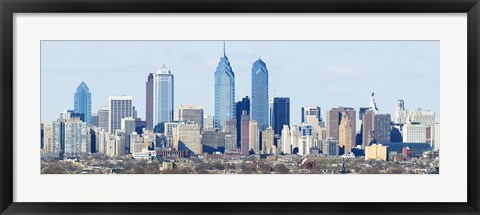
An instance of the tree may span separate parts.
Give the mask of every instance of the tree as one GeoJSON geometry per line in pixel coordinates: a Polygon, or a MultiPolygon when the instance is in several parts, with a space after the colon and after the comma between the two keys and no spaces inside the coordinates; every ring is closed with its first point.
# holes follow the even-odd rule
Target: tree
{"type": "Polygon", "coordinates": [[[287,174],[289,173],[289,169],[284,165],[286,164],[281,163],[280,164],[276,164],[274,168],[276,170],[274,171],[280,174],[287,174]]]}

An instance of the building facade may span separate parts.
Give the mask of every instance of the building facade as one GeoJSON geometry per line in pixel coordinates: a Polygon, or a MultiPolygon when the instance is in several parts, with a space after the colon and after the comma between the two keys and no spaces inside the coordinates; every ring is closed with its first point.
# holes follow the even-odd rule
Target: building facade
{"type": "Polygon", "coordinates": [[[388,147],[381,144],[373,144],[369,146],[366,146],[365,149],[365,160],[368,160],[373,159],[387,161],[388,157],[388,147]]]}
{"type": "Polygon", "coordinates": [[[240,147],[241,145],[241,130],[242,126],[241,125],[242,113],[245,111],[248,116],[250,115],[250,98],[247,96],[246,96],[240,101],[236,102],[236,117],[237,137],[237,147],[240,147]]]}
{"type": "Polygon", "coordinates": [[[235,110],[235,76],[227,56],[225,52],[225,45],[224,47],[224,56],[220,58],[220,62],[219,62],[214,75],[214,127],[217,128],[222,129],[225,122],[234,118],[235,110]]]}
{"type": "MultiPolygon", "coordinates": [[[[342,115],[346,113],[347,114],[349,119],[356,119],[356,112],[354,108],[348,107],[339,107],[337,108],[332,108],[331,110],[327,111],[327,138],[331,138],[339,140],[339,127],[342,119],[342,115]]],[[[356,144],[356,137],[355,139],[356,131],[356,120],[351,120],[352,128],[355,132],[352,132],[351,136],[351,140],[356,144]]]]}
{"type": "Polygon", "coordinates": [[[178,115],[179,121],[184,122],[191,122],[199,125],[200,126],[200,130],[203,131],[203,123],[204,115],[203,117],[204,112],[202,107],[199,105],[187,105],[181,104],[181,105],[178,110],[178,115]]]}
{"type": "Polygon", "coordinates": [[[109,96],[109,105],[108,109],[109,109],[108,131],[113,134],[115,133],[117,129],[121,129],[121,119],[127,117],[132,117],[133,115],[133,110],[132,105],[133,97],[131,96],[109,96]]]}
{"type": "Polygon", "coordinates": [[[251,83],[252,83],[251,90],[252,95],[251,110],[251,118],[257,122],[260,131],[265,130],[268,126],[269,109],[268,84],[268,71],[264,62],[260,59],[259,59],[253,63],[251,83]]]}
{"type": "Polygon", "coordinates": [[[249,132],[249,120],[250,122],[249,116],[245,110],[241,116],[241,138],[240,136],[241,141],[240,150],[241,150],[241,154],[245,156],[248,155],[249,155],[249,149],[250,151],[249,144],[250,144],[249,137],[250,137],[249,132]]]}
{"type": "Polygon", "coordinates": [[[153,80],[153,130],[159,132],[163,130],[163,123],[173,121],[174,117],[174,77],[170,70],[166,66],[165,64],[161,64],[163,65],[158,69],[154,75],[153,80]]]}
{"type": "Polygon", "coordinates": [[[275,97],[271,99],[270,106],[270,124],[273,129],[275,134],[280,136],[285,125],[290,126],[290,99],[285,97],[275,97]]]}
{"type": "Polygon", "coordinates": [[[80,85],[78,86],[74,95],[74,112],[76,113],[80,113],[84,114],[84,122],[88,123],[87,124],[87,125],[91,125],[91,94],[87,85],[82,81],[80,85]]]}
{"type": "Polygon", "coordinates": [[[146,125],[149,130],[153,130],[153,92],[154,74],[152,73],[150,73],[147,78],[146,87],[146,116],[145,114],[146,125]]]}
{"type": "Polygon", "coordinates": [[[260,147],[259,143],[260,137],[260,133],[259,129],[258,124],[255,120],[250,120],[249,123],[249,151],[252,151],[252,149],[254,153],[257,154],[260,152],[260,147]]]}
{"type": "Polygon", "coordinates": [[[203,152],[201,142],[200,130],[200,126],[196,124],[181,123],[177,127],[173,129],[174,147],[172,147],[176,150],[189,150],[189,151],[194,153],[195,154],[202,154],[203,152]]]}
{"type": "Polygon", "coordinates": [[[355,147],[355,139],[352,139],[352,133],[355,133],[355,129],[354,131],[352,125],[352,120],[356,120],[355,119],[351,119],[347,116],[349,115],[345,113],[343,114],[342,115],[342,119],[339,128],[339,146],[344,148],[344,154],[348,154],[351,153],[353,147],[355,147]]]}

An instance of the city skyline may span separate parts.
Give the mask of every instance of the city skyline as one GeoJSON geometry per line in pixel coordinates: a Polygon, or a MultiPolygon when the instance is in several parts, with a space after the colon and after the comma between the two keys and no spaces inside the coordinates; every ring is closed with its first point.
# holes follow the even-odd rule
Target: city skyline
{"type": "MultiPolygon", "coordinates": [[[[219,58],[229,56],[228,59],[232,62],[232,70],[235,71],[235,103],[244,97],[253,95],[248,90],[251,85],[251,80],[244,81],[249,74],[248,70],[241,69],[240,72],[235,68],[245,68],[252,67],[253,62],[259,60],[259,56],[268,66],[268,71],[270,74],[268,82],[268,94],[270,98],[274,97],[289,97],[291,101],[291,123],[300,122],[300,107],[311,105],[319,106],[323,109],[321,114],[324,119],[326,115],[326,111],[339,106],[352,107],[358,111],[360,107],[368,107],[368,94],[375,89],[377,101],[380,113],[388,113],[393,114],[396,106],[396,100],[401,99],[406,100],[405,105],[407,109],[415,110],[418,106],[438,113],[439,99],[438,41],[355,41],[290,41],[283,43],[279,43],[279,41],[227,41],[226,46],[223,51],[217,54],[217,64],[219,58]],[[399,48],[399,52],[404,52],[404,57],[399,53],[395,53],[382,50],[383,55],[401,55],[397,63],[390,62],[390,69],[396,70],[397,77],[393,79],[381,73],[372,75],[371,73],[358,73],[361,70],[338,64],[325,63],[328,67],[318,76],[318,84],[308,85],[312,78],[308,78],[311,71],[302,72],[296,72],[295,80],[287,79],[289,83],[307,82],[305,84],[293,85],[296,88],[288,88],[289,84],[278,87],[278,82],[283,83],[284,79],[279,81],[277,76],[285,76],[287,73],[278,67],[282,64],[277,60],[271,59],[271,55],[276,55],[275,53],[261,54],[246,65],[233,63],[243,58],[244,61],[258,51],[253,51],[247,56],[236,50],[238,47],[237,43],[271,46],[271,43],[280,47],[279,49],[286,48],[280,44],[301,43],[296,45],[301,46],[308,42],[314,44],[313,46],[320,44],[324,46],[336,46],[341,49],[345,49],[345,43],[355,46],[362,46],[378,43],[378,46],[390,51],[394,48],[399,48]],[[388,95],[397,93],[394,89],[390,89],[392,85],[383,89],[377,87],[394,80],[398,87],[399,83],[410,83],[404,87],[399,87],[406,96],[393,97],[388,95]],[[374,89],[352,90],[350,83],[354,77],[357,82],[367,85],[375,85],[374,89]],[[405,75],[402,75],[400,67],[405,66],[404,61],[406,59],[422,62],[416,67],[405,69],[405,75]],[[413,77],[408,75],[412,68],[422,68],[423,65],[425,69],[424,73],[416,71],[419,74],[413,77]],[[322,82],[323,79],[330,80],[335,77],[340,77],[333,84],[338,88],[330,88],[330,82],[322,82]],[[311,94],[305,94],[302,92],[318,92],[318,94],[328,96],[324,99],[315,99],[319,95],[311,94]],[[350,98],[345,99],[337,98],[346,94],[352,94],[350,98]],[[343,101],[335,105],[333,103],[334,101],[343,101]],[[299,93],[304,96],[291,96],[299,93]],[[436,51],[436,55],[427,54],[436,51]],[[425,47],[429,47],[429,50],[425,51],[425,47]],[[425,88],[425,84],[432,87],[425,88]],[[303,89],[310,86],[311,89],[303,89]],[[239,95],[238,91],[244,92],[239,95]],[[432,68],[425,66],[429,64],[432,68]],[[436,102],[427,103],[432,100],[436,102]],[[403,43],[403,47],[398,45],[403,43]],[[336,67],[331,65],[340,65],[336,67]],[[419,95],[411,95],[415,93],[419,95]]],[[[182,67],[175,64],[175,60],[170,60],[174,66],[178,66],[178,72],[173,66],[169,66],[169,61],[160,64],[166,64],[175,76],[175,83],[174,110],[176,111],[181,104],[190,104],[201,105],[205,111],[205,115],[213,115],[213,82],[212,73],[216,70],[213,66],[210,71],[200,71],[201,75],[195,75],[197,72],[185,72],[183,68],[191,62],[189,60],[183,61],[182,67]],[[186,89],[192,89],[185,86],[192,82],[194,86],[198,86],[195,90],[196,93],[185,93],[186,89]],[[199,98],[197,92],[207,92],[206,87],[211,85],[212,91],[199,98]],[[185,78],[184,74],[191,74],[194,78],[185,78]],[[193,94],[194,98],[192,102],[186,98],[193,96],[187,94],[193,94]],[[197,77],[202,77],[203,83],[198,83],[197,77]]],[[[52,65],[51,59],[59,53],[53,53],[51,49],[59,49],[58,44],[50,44],[53,43],[66,43],[64,49],[71,51],[79,49],[78,44],[90,43],[91,48],[93,51],[93,44],[108,47],[113,50],[118,48],[104,43],[120,43],[120,46],[131,46],[131,43],[165,43],[165,41],[117,41],[113,42],[103,41],[90,42],[84,41],[75,41],[71,42],[57,41],[44,41],[42,44],[42,122],[48,122],[53,120],[58,117],[58,113],[64,110],[74,109],[63,102],[54,104],[56,109],[50,111],[51,97],[63,97],[64,95],[55,95],[45,94],[51,90],[50,82],[61,81],[58,77],[49,80],[52,75],[50,69],[51,67],[56,68],[52,65]],[[58,109],[59,105],[65,108],[58,109]],[[67,48],[73,46],[73,50],[67,48]]],[[[151,73],[155,73],[155,70],[151,70],[143,71],[142,67],[147,67],[147,64],[130,67],[138,67],[139,71],[131,72],[131,76],[126,77],[132,84],[123,85],[125,89],[134,89],[133,92],[122,90],[115,94],[102,98],[97,95],[104,96],[105,92],[101,90],[109,86],[99,86],[95,77],[102,74],[95,73],[88,71],[84,72],[94,77],[89,76],[84,80],[79,80],[75,85],[84,81],[89,87],[92,98],[92,113],[96,113],[100,107],[106,105],[109,96],[125,94],[133,97],[132,104],[139,113],[139,117],[145,120],[145,89],[146,77],[151,73]],[[135,84],[137,79],[142,80],[140,85],[135,84]],[[90,84],[88,80],[92,80],[90,84]]],[[[181,46],[182,43],[206,43],[212,47],[222,46],[221,41],[169,41],[181,46]]],[[[84,52],[81,59],[72,59],[77,55],[67,51],[66,55],[71,57],[67,62],[73,61],[92,60],[89,52],[84,52]]],[[[89,70],[96,70],[103,67],[108,74],[110,72],[107,65],[97,62],[86,66],[92,68],[89,70]]],[[[284,53],[294,59],[297,50],[293,49],[288,52],[284,53]]],[[[352,58],[353,53],[349,52],[344,52],[345,58],[352,58]]],[[[122,65],[121,58],[116,60],[108,59],[110,63],[116,62],[122,65]]],[[[308,66],[317,66],[321,69],[326,67],[314,63],[308,66]]],[[[108,52],[112,55],[117,55],[108,49],[108,48],[102,52],[108,52]]],[[[305,59],[297,59],[305,65],[305,59]]],[[[115,78],[115,82],[123,82],[121,76],[118,81],[115,78]]],[[[75,74],[72,76],[85,76],[85,74],[75,74]]],[[[380,57],[376,62],[383,64],[380,57]]],[[[302,50],[308,53],[316,50],[302,50]]],[[[145,54],[145,56],[151,60],[152,56],[145,54]]],[[[67,78],[67,83],[75,81],[67,78]]],[[[71,92],[70,97],[63,99],[63,101],[71,99],[71,92]]],[[[369,55],[371,59],[379,56],[369,55]]],[[[57,63],[57,67],[61,67],[62,63],[57,63]]],[[[253,78],[253,68],[249,68],[251,72],[253,78]]],[[[299,65],[303,65],[293,62],[290,64],[299,65]]],[[[198,60],[192,59],[190,60],[199,63],[198,60]]],[[[343,63],[348,65],[350,61],[343,63]]],[[[69,91],[65,85],[65,91],[69,91]]],[[[332,50],[332,54],[337,52],[332,50]]],[[[122,53],[128,56],[130,54],[122,53]]],[[[61,85],[66,83],[62,81],[61,85]]],[[[64,93],[56,91],[60,94],[64,93]]],[[[106,60],[105,55],[103,60],[106,60]]],[[[61,76],[62,73],[57,73],[61,76]]],[[[113,88],[118,90],[118,87],[113,88]]],[[[76,70],[71,68],[69,70],[76,70]]],[[[364,86],[362,88],[369,88],[364,86]]]]}

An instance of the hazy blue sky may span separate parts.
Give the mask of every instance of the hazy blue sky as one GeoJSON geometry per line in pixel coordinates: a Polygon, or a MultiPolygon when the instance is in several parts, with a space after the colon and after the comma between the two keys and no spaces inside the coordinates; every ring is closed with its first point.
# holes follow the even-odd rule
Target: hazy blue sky
{"type": "MultiPolygon", "coordinates": [[[[393,116],[397,99],[404,99],[406,108],[411,109],[421,108],[435,111],[439,122],[439,41],[226,41],[226,52],[235,74],[236,100],[251,94],[251,70],[253,62],[260,57],[267,65],[269,72],[269,96],[291,97],[291,124],[300,121],[300,107],[308,105],[316,105],[322,107],[322,118],[326,119],[326,111],[332,107],[343,106],[353,107],[358,111],[359,107],[369,106],[371,92],[375,92],[376,101],[380,113],[389,113],[393,116]]],[[[132,95],[139,117],[145,118],[145,84],[148,74],[155,72],[164,62],[175,76],[175,109],[181,104],[199,104],[203,106],[205,114],[213,114],[214,71],[223,53],[223,41],[43,41],[41,47],[41,94],[42,122],[54,121],[62,110],[73,109],[73,95],[78,85],[84,80],[92,92],[92,112],[96,112],[102,106],[108,104],[108,95],[132,95]]]]}

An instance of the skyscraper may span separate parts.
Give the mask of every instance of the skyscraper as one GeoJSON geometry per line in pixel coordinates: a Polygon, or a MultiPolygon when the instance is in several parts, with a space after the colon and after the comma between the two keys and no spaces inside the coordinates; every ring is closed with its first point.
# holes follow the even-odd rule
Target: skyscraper
{"type": "Polygon", "coordinates": [[[321,114],[321,108],[318,106],[305,106],[307,107],[302,107],[301,120],[301,122],[305,122],[308,123],[313,126],[319,126],[322,121],[321,114]]]}
{"type": "Polygon", "coordinates": [[[200,131],[203,131],[203,110],[201,106],[199,105],[187,105],[181,104],[181,105],[178,110],[178,115],[179,121],[184,122],[191,122],[199,125],[200,127],[200,131]]]}
{"type": "Polygon", "coordinates": [[[344,112],[342,116],[341,122],[339,128],[339,145],[340,147],[344,147],[344,154],[348,154],[352,151],[351,150],[355,145],[355,139],[352,139],[352,133],[355,133],[355,129],[354,131],[352,125],[352,120],[356,120],[355,119],[350,119],[348,115],[344,112]]]}
{"type": "Polygon", "coordinates": [[[107,130],[109,129],[109,107],[107,106],[103,106],[99,109],[98,114],[98,127],[107,130]]]}
{"type": "Polygon", "coordinates": [[[260,149],[260,141],[259,143],[260,138],[260,134],[258,124],[255,120],[250,120],[249,123],[249,151],[253,150],[254,153],[259,153],[260,149]]]}
{"type": "Polygon", "coordinates": [[[241,154],[244,155],[248,155],[249,153],[249,116],[246,111],[244,111],[241,116],[241,138],[241,146],[240,144],[241,154]]]}
{"type": "Polygon", "coordinates": [[[364,148],[372,143],[386,143],[390,142],[391,128],[391,119],[390,114],[379,114],[374,97],[374,93],[372,93],[372,97],[371,99],[369,108],[364,111],[362,122],[362,147],[364,148]]]}
{"type": "Polygon", "coordinates": [[[174,77],[170,70],[165,66],[167,65],[163,64],[157,71],[154,75],[153,82],[154,80],[153,87],[153,129],[156,131],[163,131],[163,123],[173,121],[174,107],[174,77]]]}
{"type": "Polygon", "coordinates": [[[268,71],[264,62],[260,59],[259,59],[253,63],[252,72],[252,91],[251,114],[251,118],[256,121],[257,121],[259,130],[263,131],[268,127],[268,123],[269,109],[268,107],[269,103],[268,94],[268,71]]]}
{"type": "Polygon", "coordinates": [[[337,108],[332,108],[331,110],[327,111],[327,124],[328,122],[327,131],[327,137],[333,138],[339,140],[339,126],[341,122],[342,116],[342,115],[346,113],[351,120],[353,132],[352,133],[351,139],[353,140],[355,146],[356,142],[356,137],[355,139],[356,131],[356,112],[354,108],[348,107],[339,107],[337,108]]]}
{"type": "Polygon", "coordinates": [[[275,97],[271,99],[270,109],[270,113],[271,117],[270,116],[271,126],[274,130],[274,134],[279,135],[283,134],[282,133],[282,129],[284,128],[284,124],[290,126],[290,99],[285,97],[275,97]]]}
{"type": "Polygon", "coordinates": [[[76,91],[74,95],[74,112],[77,113],[83,113],[85,118],[84,117],[85,121],[89,126],[91,123],[91,94],[87,85],[82,81],[80,85],[78,86],[76,91]]]}
{"type": "Polygon", "coordinates": [[[241,128],[242,130],[241,123],[241,117],[243,112],[246,111],[246,113],[249,117],[250,111],[250,98],[247,96],[246,96],[240,101],[236,102],[236,118],[237,136],[236,141],[237,139],[237,147],[240,147],[241,145],[241,128]]]}
{"type": "Polygon", "coordinates": [[[133,116],[133,112],[132,103],[133,97],[131,96],[109,96],[109,118],[108,131],[113,134],[116,133],[116,130],[121,128],[121,119],[127,117],[131,117],[133,116]]]}
{"type": "Polygon", "coordinates": [[[235,78],[234,73],[225,52],[225,43],[224,45],[224,56],[220,58],[220,60],[216,69],[214,76],[214,124],[215,128],[222,129],[225,122],[233,118],[235,113],[235,78]]]}
{"type": "Polygon", "coordinates": [[[147,78],[146,87],[146,124],[148,129],[153,129],[153,84],[154,74],[152,73],[150,73],[147,78]]]}
{"type": "Polygon", "coordinates": [[[407,111],[405,108],[404,104],[404,100],[397,100],[397,104],[394,116],[394,123],[399,124],[405,124],[407,119],[407,111]]]}
{"type": "Polygon", "coordinates": [[[64,129],[65,135],[65,150],[65,154],[74,155],[78,155],[87,153],[88,137],[88,132],[87,127],[85,122],[81,122],[78,118],[73,120],[65,122],[65,131],[64,129]]]}
{"type": "Polygon", "coordinates": [[[177,150],[188,150],[196,154],[202,154],[203,152],[201,142],[200,130],[200,126],[196,124],[182,123],[177,126],[177,127],[173,129],[174,143],[174,148],[177,150]]]}

